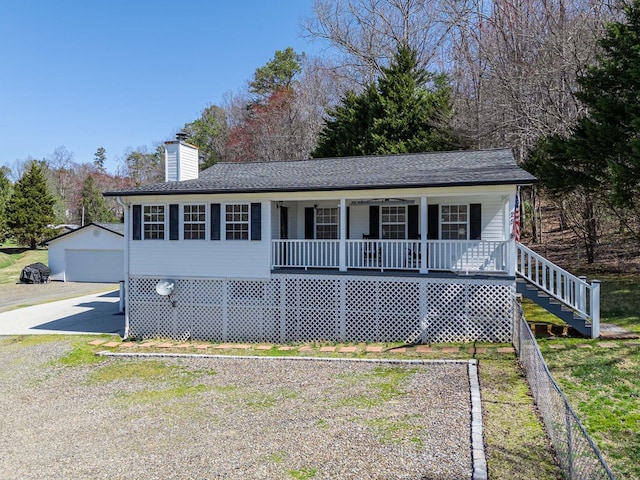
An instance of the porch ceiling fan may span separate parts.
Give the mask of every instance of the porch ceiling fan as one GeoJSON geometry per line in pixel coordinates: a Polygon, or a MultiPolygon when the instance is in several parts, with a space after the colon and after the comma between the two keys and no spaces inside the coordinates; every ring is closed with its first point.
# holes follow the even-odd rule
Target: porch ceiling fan
{"type": "Polygon", "coordinates": [[[385,199],[376,199],[366,200],[352,201],[349,206],[358,206],[381,205],[410,205],[415,204],[414,200],[401,199],[397,198],[389,198],[385,199]]]}

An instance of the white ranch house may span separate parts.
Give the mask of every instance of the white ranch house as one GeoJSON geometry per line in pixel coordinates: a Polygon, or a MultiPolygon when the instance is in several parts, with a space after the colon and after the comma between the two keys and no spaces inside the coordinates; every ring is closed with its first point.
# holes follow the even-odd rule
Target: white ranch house
{"type": "Polygon", "coordinates": [[[535,183],[535,178],[517,166],[510,150],[504,149],[249,163],[219,163],[198,174],[196,148],[180,140],[166,143],[166,182],[105,194],[117,197],[125,210],[125,277],[126,335],[135,338],[162,337],[219,341],[268,341],[272,342],[323,341],[511,341],[516,284],[516,256],[534,272],[538,260],[517,247],[510,232],[517,186],[535,183]],[[155,286],[164,279],[175,285],[168,295],[159,294],[155,286]]]}

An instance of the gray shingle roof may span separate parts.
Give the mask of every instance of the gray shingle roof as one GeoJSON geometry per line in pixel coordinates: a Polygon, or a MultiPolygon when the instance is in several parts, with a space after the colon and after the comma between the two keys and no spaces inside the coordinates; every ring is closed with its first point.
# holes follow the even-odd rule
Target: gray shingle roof
{"type": "Polygon", "coordinates": [[[103,228],[119,234],[124,235],[124,223],[112,223],[98,222],[94,222],[96,226],[97,225],[103,228]]]}
{"type": "Polygon", "coordinates": [[[76,229],[74,229],[42,242],[42,244],[48,244],[58,239],[72,235],[93,225],[112,232],[120,236],[124,236],[124,223],[112,223],[96,222],[92,222],[76,229]]]}
{"type": "Polygon", "coordinates": [[[167,182],[141,186],[121,191],[107,192],[107,196],[124,195],[253,192],[352,190],[358,189],[482,185],[513,184],[530,184],[536,182],[536,178],[516,165],[511,149],[492,149],[488,150],[420,153],[379,156],[347,157],[275,162],[235,163],[219,163],[200,173],[199,179],[176,182],[167,182]]]}

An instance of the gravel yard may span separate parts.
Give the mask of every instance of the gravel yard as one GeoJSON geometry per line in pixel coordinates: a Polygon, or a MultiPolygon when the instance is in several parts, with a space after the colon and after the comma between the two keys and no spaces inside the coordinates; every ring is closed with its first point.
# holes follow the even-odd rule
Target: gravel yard
{"type": "Polygon", "coordinates": [[[57,281],[44,284],[26,284],[20,283],[0,285],[0,312],[11,310],[18,307],[38,304],[101,292],[119,289],[119,284],[88,283],[66,282],[60,282],[57,281]]]}
{"type": "Polygon", "coordinates": [[[469,386],[466,363],[401,364],[291,359],[183,358],[106,358],[96,363],[80,362],[65,366],[58,361],[73,348],[67,340],[15,342],[12,338],[0,339],[0,470],[3,479],[342,479],[420,479],[457,480],[471,478],[469,386]]]}

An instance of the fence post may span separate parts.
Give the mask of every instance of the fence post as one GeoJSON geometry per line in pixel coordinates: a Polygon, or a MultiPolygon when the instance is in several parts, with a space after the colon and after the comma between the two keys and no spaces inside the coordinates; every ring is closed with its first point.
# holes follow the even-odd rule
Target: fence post
{"type": "Polygon", "coordinates": [[[522,323],[526,321],[525,320],[522,309],[522,305],[518,304],[517,308],[518,316],[517,326],[518,346],[518,357],[521,363],[523,358],[522,349],[522,333],[523,327],[522,323]]]}
{"type": "Polygon", "coordinates": [[[591,284],[590,308],[591,312],[592,331],[591,338],[599,338],[600,326],[600,280],[593,280],[591,284]]]}

